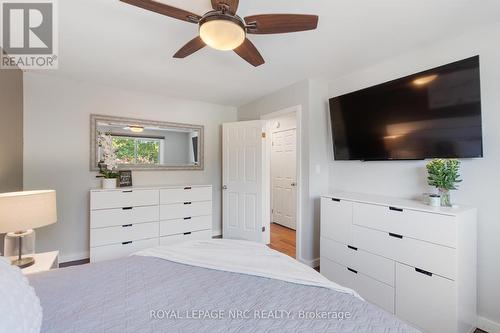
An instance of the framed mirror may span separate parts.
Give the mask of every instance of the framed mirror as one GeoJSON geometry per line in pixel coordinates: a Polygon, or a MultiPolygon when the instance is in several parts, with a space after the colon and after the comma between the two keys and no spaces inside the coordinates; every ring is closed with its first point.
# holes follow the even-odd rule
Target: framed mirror
{"type": "Polygon", "coordinates": [[[196,125],[155,121],[99,115],[91,115],[90,156],[90,168],[93,172],[98,170],[98,164],[102,159],[102,152],[98,142],[99,134],[105,134],[110,136],[116,153],[119,169],[136,170],[204,170],[204,126],[196,125]]]}

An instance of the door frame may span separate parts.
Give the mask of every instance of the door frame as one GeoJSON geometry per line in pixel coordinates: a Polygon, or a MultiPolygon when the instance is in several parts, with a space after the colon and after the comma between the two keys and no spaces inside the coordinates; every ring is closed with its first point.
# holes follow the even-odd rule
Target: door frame
{"type": "Polygon", "coordinates": [[[270,213],[265,215],[270,217],[265,222],[266,231],[264,237],[268,245],[270,243],[271,203],[271,151],[272,147],[271,136],[271,129],[269,126],[269,121],[271,120],[288,114],[295,113],[296,123],[296,181],[297,185],[296,190],[297,193],[296,198],[296,259],[306,264],[301,255],[302,243],[302,212],[303,208],[301,199],[304,186],[303,187],[302,168],[301,164],[302,158],[302,105],[297,105],[292,107],[287,108],[270,113],[265,114],[260,116],[260,119],[266,121],[266,135],[267,139],[265,144],[264,163],[263,169],[264,181],[264,208],[270,213]]]}

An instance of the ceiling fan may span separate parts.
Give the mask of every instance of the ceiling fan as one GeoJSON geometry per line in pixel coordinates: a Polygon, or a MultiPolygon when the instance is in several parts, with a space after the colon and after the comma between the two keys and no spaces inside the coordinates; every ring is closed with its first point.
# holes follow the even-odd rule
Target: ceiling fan
{"type": "Polygon", "coordinates": [[[207,45],[218,50],[232,50],[249,63],[256,67],[265,63],[264,59],[251,41],[247,38],[246,34],[274,34],[313,30],[317,28],[318,16],[314,15],[290,14],[268,14],[247,16],[243,19],[236,14],[240,0],[211,0],[213,10],[202,16],[152,0],[119,0],[141,8],[174,18],[199,25],[199,35],[187,43],[175,54],[173,58],[184,58],[194,53],[207,45]]]}

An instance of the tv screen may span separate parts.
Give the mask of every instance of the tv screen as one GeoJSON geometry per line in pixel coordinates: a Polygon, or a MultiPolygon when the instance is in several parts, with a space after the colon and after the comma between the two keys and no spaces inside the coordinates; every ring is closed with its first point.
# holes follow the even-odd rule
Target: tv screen
{"type": "Polygon", "coordinates": [[[335,160],[404,160],[434,158],[474,158],[483,156],[482,142],[480,78],[479,55],[467,59],[330,99],[330,111],[335,160]]]}

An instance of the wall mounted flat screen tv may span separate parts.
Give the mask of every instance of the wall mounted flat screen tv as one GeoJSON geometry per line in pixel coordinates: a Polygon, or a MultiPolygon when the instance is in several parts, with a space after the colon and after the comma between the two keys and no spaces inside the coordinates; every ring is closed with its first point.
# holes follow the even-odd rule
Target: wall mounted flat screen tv
{"type": "Polygon", "coordinates": [[[475,158],[483,156],[479,56],[467,59],[330,99],[330,111],[335,160],[405,160],[435,158],[475,158]]]}

